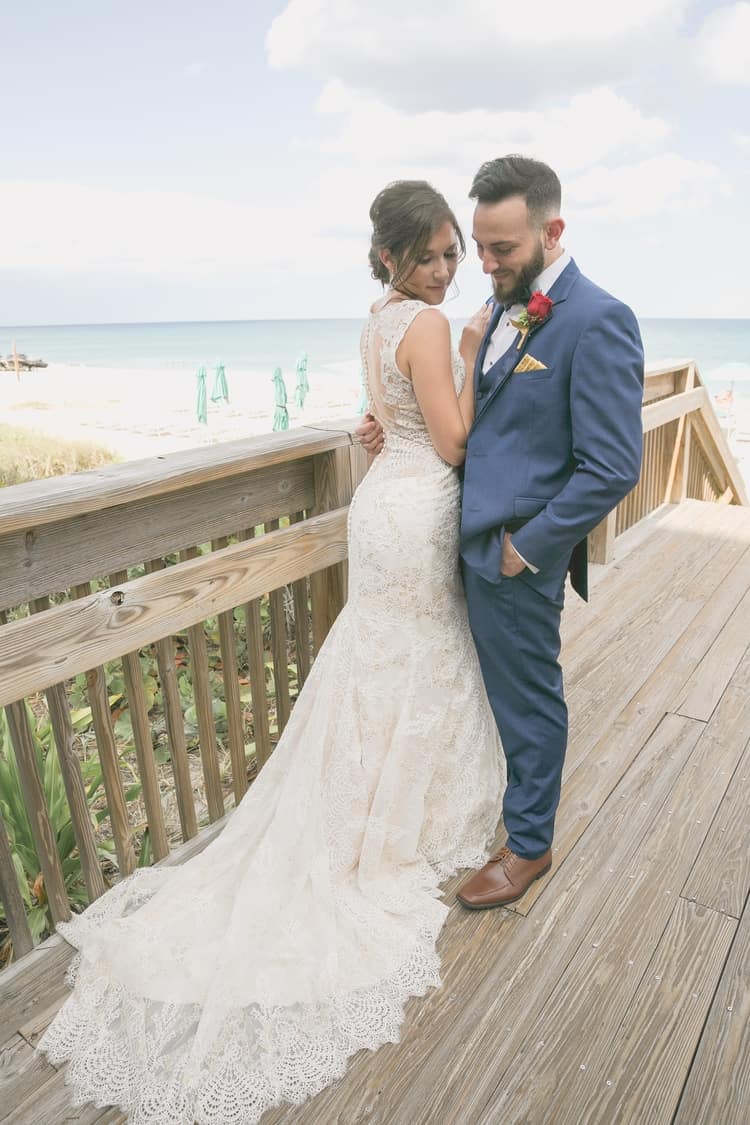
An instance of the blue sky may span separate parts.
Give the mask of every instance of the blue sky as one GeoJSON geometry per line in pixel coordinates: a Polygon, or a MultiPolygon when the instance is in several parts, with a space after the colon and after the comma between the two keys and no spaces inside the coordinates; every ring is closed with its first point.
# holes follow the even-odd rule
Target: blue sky
{"type": "MultiPolygon", "coordinates": [[[[461,222],[470,229],[469,182],[482,159],[519,150],[553,163],[563,179],[567,243],[584,272],[631,303],[640,316],[748,316],[746,201],[750,192],[750,3],[632,0],[619,11],[588,0],[537,0],[534,20],[489,0],[464,0],[461,7],[447,0],[290,0],[222,0],[194,9],[171,0],[6,4],[2,17],[4,96],[0,105],[0,323],[16,324],[361,315],[378,289],[367,275],[368,205],[382,184],[400,176],[429,178],[456,206],[461,222]]],[[[459,271],[460,296],[445,310],[465,316],[480,302],[488,286],[471,255],[459,271]]]]}

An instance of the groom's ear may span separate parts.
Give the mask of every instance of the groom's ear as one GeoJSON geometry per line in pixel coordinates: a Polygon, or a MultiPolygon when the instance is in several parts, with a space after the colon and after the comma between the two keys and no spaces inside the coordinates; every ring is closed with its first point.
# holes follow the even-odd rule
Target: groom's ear
{"type": "Polygon", "coordinates": [[[564,219],[557,217],[546,222],[543,229],[544,235],[544,248],[549,251],[554,250],[557,246],[562,236],[565,226],[564,219]]]}

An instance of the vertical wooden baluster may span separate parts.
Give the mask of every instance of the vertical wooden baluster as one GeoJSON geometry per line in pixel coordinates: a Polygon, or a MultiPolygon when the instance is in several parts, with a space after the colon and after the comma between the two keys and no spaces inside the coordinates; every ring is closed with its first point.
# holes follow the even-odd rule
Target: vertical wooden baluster
{"type": "MultiPolygon", "coordinates": [[[[64,786],[71,815],[71,821],[79,853],[84,881],[91,901],[99,897],[106,889],[98,857],[96,842],[79,759],[74,748],[74,733],[64,684],[57,684],[47,689],[45,693],[64,786]]],[[[31,607],[33,613],[43,612],[49,608],[49,597],[32,600],[31,607]]]]}
{"type": "MultiPolygon", "coordinates": [[[[132,832],[129,822],[117,751],[106,682],[106,675],[104,667],[97,667],[86,672],[87,698],[91,708],[99,761],[101,768],[109,815],[120,873],[124,876],[129,874],[135,869],[136,863],[132,832]]],[[[90,583],[75,586],[75,597],[80,598],[91,595],[90,583]]]]}
{"type": "MultiPolygon", "coordinates": [[[[350,502],[352,494],[351,465],[348,447],[342,447],[314,457],[315,504],[312,514],[316,515],[345,506],[350,502]]],[[[346,600],[347,578],[347,568],[345,563],[340,563],[310,576],[312,604],[312,623],[314,651],[317,653],[346,600]]]]}
{"type": "MultiPolygon", "coordinates": [[[[304,577],[292,584],[294,612],[296,661],[298,678],[298,691],[302,687],[309,674],[311,663],[310,640],[308,579],[304,577]]],[[[304,520],[304,513],[299,512],[290,517],[291,524],[298,523],[304,520]]]]}
{"type": "MultiPolygon", "coordinates": [[[[252,693],[254,738],[256,751],[256,765],[258,772],[268,759],[272,749],[271,745],[265,672],[265,657],[261,610],[261,598],[256,598],[247,603],[244,608],[249,672],[252,693]]],[[[251,529],[242,533],[241,538],[244,542],[255,537],[255,530],[251,529]]]]}
{"type": "MultiPolygon", "coordinates": [[[[175,662],[174,645],[171,638],[162,638],[156,642],[157,669],[160,681],[172,770],[175,782],[175,791],[183,840],[187,840],[195,836],[198,830],[182,710],[175,662]]],[[[149,561],[146,565],[146,573],[155,573],[165,568],[163,559],[149,561]]]]}
{"type": "Polygon", "coordinates": [[[67,921],[71,915],[56,839],[50,820],[36,758],[35,750],[24,701],[8,704],[5,709],[19,775],[24,803],[26,808],[36,851],[44,878],[44,887],[54,923],[67,921]]]}
{"type": "MultiPolygon", "coordinates": [[[[248,788],[245,752],[244,730],[238,674],[238,667],[234,628],[234,611],[227,611],[218,614],[219,637],[223,674],[224,694],[228,728],[228,737],[232,770],[233,790],[236,802],[240,802],[248,788]]],[[[212,550],[218,550],[227,546],[227,538],[223,537],[212,542],[212,550]]]]}
{"type": "Polygon", "coordinates": [[[14,956],[19,958],[33,950],[33,941],[26,917],[24,902],[18,884],[10,843],[0,807],[0,896],[13,945],[14,956]]]}
{"type": "MultiPolygon", "coordinates": [[[[212,823],[225,815],[224,805],[217,751],[217,744],[213,713],[213,705],[209,674],[207,644],[203,622],[188,628],[188,638],[191,678],[198,723],[200,748],[209,816],[212,823]]],[[[187,560],[198,557],[198,547],[192,547],[180,552],[180,559],[187,560]]]]}
{"type": "MultiPolygon", "coordinates": [[[[148,825],[149,837],[154,857],[158,860],[165,858],[170,852],[161,802],[159,782],[155,758],[139,651],[123,654],[122,661],[126,692],[148,825]]],[[[126,584],[129,579],[125,571],[116,571],[110,577],[111,586],[126,584]]]]}
{"type": "MultiPolygon", "coordinates": [[[[269,604],[271,623],[272,656],[273,662],[278,735],[281,735],[289,719],[291,707],[289,685],[286,619],[283,589],[276,589],[269,593],[269,604]]],[[[267,532],[279,529],[279,519],[273,519],[266,523],[265,528],[267,532]]]]}

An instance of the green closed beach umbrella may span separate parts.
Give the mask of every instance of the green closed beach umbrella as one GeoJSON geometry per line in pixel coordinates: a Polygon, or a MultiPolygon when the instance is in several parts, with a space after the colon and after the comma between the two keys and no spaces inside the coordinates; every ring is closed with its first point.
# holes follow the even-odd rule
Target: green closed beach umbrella
{"type": "Polygon", "coordinates": [[[223,402],[229,402],[228,386],[223,362],[219,360],[216,366],[214,382],[211,394],[211,399],[213,403],[223,402]]]}
{"type": "Polygon", "coordinates": [[[197,419],[200,424],[207,424],[207,376],[205,366],[201,365],[197,373],[197,388],[196,411],[197,419]]]}
{"type": "Polygon", "coordinates": [[[275,393],[275,409],[273,423],[273,431],[282,431],[289,429],[289,421],[287,405],[287,391],[282,374],[281,368],[277,366],[272,377],[275,393]]]}
{"type": "Polygon", "coordinates": [[[307,374],[308,357],[306,352],[303,352],[296,365],[296,377],[295,402],[298,407],[302,408],[306,397],[309,391],[309,384],[307,374]]]}

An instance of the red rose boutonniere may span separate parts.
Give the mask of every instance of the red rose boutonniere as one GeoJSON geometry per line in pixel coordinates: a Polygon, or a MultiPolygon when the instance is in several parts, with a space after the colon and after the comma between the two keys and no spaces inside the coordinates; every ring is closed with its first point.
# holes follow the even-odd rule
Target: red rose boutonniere
{"type": "Polygon", "coordinates": [[[530,332],[541,324],[549,316],[554,302],[540,291],[534,291],[531,296],[526,307],[516,319],[512,319],[511,323],[521,334],[517,346],[517,350],[521,350],[530,332]]]}

